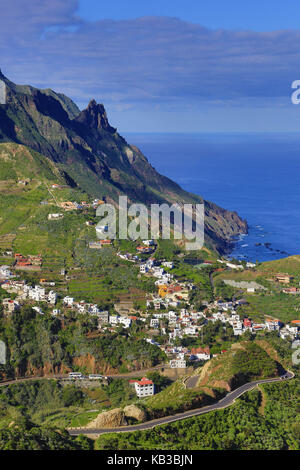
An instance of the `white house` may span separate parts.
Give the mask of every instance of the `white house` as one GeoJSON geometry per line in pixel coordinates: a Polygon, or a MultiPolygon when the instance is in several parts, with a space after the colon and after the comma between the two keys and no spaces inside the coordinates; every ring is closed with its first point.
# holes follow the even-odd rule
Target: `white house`
{"type": "Polygon", "coordinates": [[[117,325],[119,323],[119,319],[120,317],[116,315],[111,315],[113,316],[109,316],[109,323],[112,325],[117,325]]]}
{"type": "Polygon", "coordinates": [[[140,273],[144,274],[148,272],[149,270],[148,266],[146,264],[142,264],[141,266],[140,264],[140,273]]]}
{"type": "Polygon", "coordinates": [[[240,321],[240,316],[237,314],[232,314],[229,320],[229,321],[238,322],[240,321]]]}
{"type": "Polygon", "coordinates": [[[170,340],[175,339],[177,337],[182,337],[181,329],[177,328],[174,328],[173,332],[170,332],[169,335],[170,340]]]}
{"type": "Polygon", "coordinates": [[[294,340],[295,338],[294,334],[293,334],[286,328],[282,328],[280,331],[280,338],[290,340],[294,340]]]}
{"type": "Polygon", "coordinates": [[[162,261],[162,266],[164,266],[170,269],[173,269],[174,267],[174,263],[171,261],[164,261],[163,263],[162,261]]]}
{"type": "Polygon", "coordinates": [[[138,397],[141,398],[154,395],[154,385],[153,381],[149,380],[145,377],[143,377],[140,381],[136,381],[134,385],[135,385],[135,390],[138,397]]]}
{"type": "Polygon", "coordinates": [[[153,275],[154,277],[158,277],[158,278],[162,277],[164,273],[164,269],[159,267],[153,267],[153,275]]]}
{"type": "Polygon", "coordinates": [[[150,258],[150,259],[147,260],[146,265],[149,269],[152,269],[154,265],[154,260],[150,258]]]}
{"type": "Polygon", "coordinates": [[[61,310],[59,309],[53,309],[52,311],[52,315],[55,316],[59,315],[61,312],[61,310]]]}
{"type": "Polygon", "coordinates": [[[67,296],[63,298],[63,300],[64,304],[65,304],[70,307],[72,307],[74,303],[74,298],[67,296]]]}
{"type": "Polygon", "coordinates": [[[189,326],[184,329],[184,334],[189,336],[189,335],[193,336],[197,335],[197,327],[195,326],[189,326]]]}
{"type": "Polygon", "coordinates": [[[4,265],[0,267],[0,277],[4,279],[8,279],[12,277],[13,276],[9,266],[4,265]]]}
{"type": "Polygon", "coordinates": [[[51,290],[48,295],[48,299],[49,303],[55,305],[57,300],[57,293],[51,290]]]}
{"type": "Polygon", "coordinates": [[[150,320],[150,327],[153,328],[159,328],[159,320],[157,318],[153,318],[151,319],[150,320]]]}
{"type": "Polygon", "coordinates": [[[173,279],[173,275],[169,273],[163,273],[162,278],[162,280],[168,282],[172,279],[173,279]]]}
{"type": "Polygon", "coordinates": [[[174,359],[170,361],[170,364],[169,362],[171,368],[186,368],[186,361],[182,359],[174,359]]]}
{"type": "Polygon", "coordinates": [[[143,244],[147,246],[153,246],[154,244],[154,240],[152,239],[148,240],[143,240],[143,244]]]}
{"type": "Polygon", "coordinates": [[[51,213],[49,214],[48,215],[48,220],[57,220],[63,218],[63,214],[61,213],[51,213]]]}
{"type": "Polygon", "coordinates": [[[107,311],[100,311],[98,315],[98,319],[99,323],[105,323],[105,324],[109,322],[109,312],[107,311]]]}
{"type": "Polygon", "coordinates": [[[130,318],[126,317],[119,317],[119,324],[121,324],[125,327],[123,328],[129,328],[131,324],[131,322],[132,322],[130,318]]]}
{"type": "Polygon", "coordinates": [[[161,299],[154,299],[153,302],[155,310],[159,310],[161,306],[163,303],[161,299]]]}
{"type": "Polygon", "coordinates": [[[19,302],[15,300],[11,300],[10,298],[5,298],[7,299],[3,299],[3,306],[6,312],[9,314],[16,312],[20,310],[20,306],[19,302]]]}
{"type": "Polygon", "coordinates": [[[267,329],[270,331],[277,331],[281,328],[279,328],[279,324],[278,321],[267,321],[266,324],[267,329]]]}
{"type": "Polygon", "coordinates": [[[247,262],[246,265],[247,268],[255,268],[256,266],[256,264],[251,262],[247,262]]]}
{"type": "Polygon", "coordinates": [[[238,336],[243,334],[243,332],[242,328],[233,326],[233,331],[235,336],[238,336]]]}
{"type": "Polygon", "coordinates": [[[28,298],[38,302],[41,301],[45,301],[46,299],[46,295],[45,288],[37,285],[33,288],[30,288],[29,286],[28,294],[28,298]]]}
{"type": "Polygon", "coordinates": [[[297,338],[298,334],[298,328],[299,327],[295,326],[286,325],[286,329],[290,332],[290,334],[294,336],[294,338],[297,338]]]}
{"type": "Polygon", "coordinates": [[[237,265],[227,262],[226,261],[226,266],[232,269],[242,269],[242,270],[244,269],[242,265],[237,265]]]}
{"type": "Polygon", "coordinates": [[[209,360],[211,356],[210,353],[209,348],[204,348],[198,347],[200,348],[192,348],[191,351],[192,356],[194,356],[199,360],[209,360]]]}
{"type": "Polygon", "coordinates": [[[170,322],[176,322],[178,318],[177,314],[175,314],[177,313],[173,311],[169,311],[167,315],[168,315],[168,318],[170,322]]]}

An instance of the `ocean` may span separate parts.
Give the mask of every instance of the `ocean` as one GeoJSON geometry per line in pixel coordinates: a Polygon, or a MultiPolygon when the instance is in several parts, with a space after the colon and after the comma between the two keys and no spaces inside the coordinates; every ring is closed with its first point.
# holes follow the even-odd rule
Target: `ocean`
{"type": "Polygon", "coordinates": [[[137,145],[155,168],[178,183],[186,190],[203,196],[206,200],[210,200],[227,209],[236,210],[241,217],[246,219],[249,225],[249,235],[238,237],[231,257],[253,261],[265,261],[282,258],[294,254],[300,254],[300,134],[156,134],[137,134],[129,133],[125,135],[128,142],[137,145]]]}

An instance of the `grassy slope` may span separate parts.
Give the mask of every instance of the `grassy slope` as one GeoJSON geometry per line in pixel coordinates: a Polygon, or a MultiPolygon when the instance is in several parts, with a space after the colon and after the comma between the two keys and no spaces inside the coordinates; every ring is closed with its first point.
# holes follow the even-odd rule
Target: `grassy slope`
{"type": "MultiPolygon", "coordinates": [[[[265,316],[269,316],[284,322],[288,322],[300,318],[300,295],[292,295],[283,293],[282,289],[284,286],[274,282],[273,280],[276,274],[283,273],[287,273],[294,277],[290,285],[299,286],[300,278],[300,256],[292,256],[283,259],[262,263],[257,266],[256,270],[245,270],[240,272],[230,271],[225,271],[214,275],[215,284],[219,281],[230,279],[236,281],[254,281],[267,287],[267,291],[248,295],[246,292],[245,297],[250,304],[240,309],[244,314],[249,316],[254,320],[263,321],[265,316]]],[[[236,288],[236,293],[240,290],[236,288]]]]}
{"type": "Polygon", "coordinates": [[[300,276],[300,255],[295,255],[289,257],[277,260],[262,263],[258,266],[258,270],[263,272],[272,274],[281,273],[287,273],[291,275],[296,275],[300,276]]]}

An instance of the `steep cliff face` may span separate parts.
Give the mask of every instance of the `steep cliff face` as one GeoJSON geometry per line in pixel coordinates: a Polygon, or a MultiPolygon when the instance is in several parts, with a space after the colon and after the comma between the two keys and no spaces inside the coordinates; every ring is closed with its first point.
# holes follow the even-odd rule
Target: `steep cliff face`
{"type": "Polygon", "coordinates": [[[97,104],[95,100],[91,100],[87,108],[80,113],[75,119],[75,121],[81,123],[86,126],[92,129],[99,131],[103,130],[111,133],[115,133],[117,129],[110,126],[105,109],[103,104],[97,104]]]}
{"type": "Polygon", "coordinates": [[[126,418],[133,418],[137,421],[141,422],[145,422],[147,418],[146,412],[135,405],[129,405],[123,409],[117,408],[99,413],[97,417],[87,424],[85,428],[90,429],[116,428],[121,426],[125,426],[128,424],[126,418]]]}
{"type": "MultiPolygon", "coordinates": [[[[15,85],[0,72],[0,78],[6,85],[6,105],[0,105],[0,143],[13,142],[25,145],[51,159],[67,177],[89,194],[96,197],[104,196],[117,202],[119,194],[127,195],[130,201],[147,203],[203,203],[203,198],[184,191],[180,186],[168,178],[159,174],[151,165],[140,150],[126,142],[109,123],[104,106],[92,100],[86,109],[80,112],[76,105],[67,97],[50,90],[39,90],[30,86],[15,85]]],[[[210,202],[205,202],[205,230],[206,244],[221,251],[227,248],[231,237],[247,231],[247,224],[234,212],[227,211],[210,202]]]]}
{"type": "Polygon", "coordinates": [[[117,408],[109,411],[103,412],[101,413],[85,427],[88,429],[92,429],[111,428],[116,428],[122,426],[126,426],[127,422],[125,418],[124,412],[121,408],[117,408]]]}

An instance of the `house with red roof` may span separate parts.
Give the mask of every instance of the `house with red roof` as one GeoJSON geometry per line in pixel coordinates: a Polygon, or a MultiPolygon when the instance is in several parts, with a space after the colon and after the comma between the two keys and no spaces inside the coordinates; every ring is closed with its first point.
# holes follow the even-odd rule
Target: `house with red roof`
{"type": "Polygon", "coordinates": [[[211,356],[210,353],[210,349],[207,347],[203,348],[199,347],[200,348],[192,348],[191,351],[191,355],[195,357],[199,360],[209,360],[211,356]]]}
{"type": "Polygon", "coordinates": [[[152,380],[150,380],[145,377],[144,377],[140,380],[134,380],[136,381],[131,380],[130,383],[132,384],[134,383],[136,393],[139,398],[141,398],[154,395],[154,388],[155,386],[152,380]]]}

